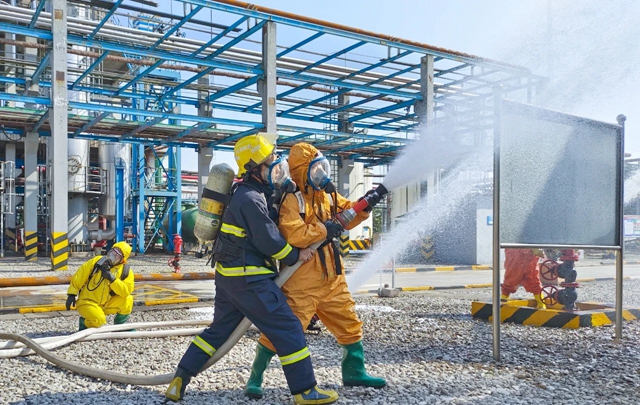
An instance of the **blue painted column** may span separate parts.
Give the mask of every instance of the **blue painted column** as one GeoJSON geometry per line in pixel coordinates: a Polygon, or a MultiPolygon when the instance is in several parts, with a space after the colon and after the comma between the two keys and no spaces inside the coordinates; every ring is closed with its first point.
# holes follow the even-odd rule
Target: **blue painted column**
{"type": "Polygon", "coordinates": [[[116,233],[116,241],[119,242],[124,240],[124,212],[125,198],[124,191],[125,189],[124,184],[125,180],[124,176],[125,168],[124,163],[122,159],[118,159],[115,166],[116,178],[115,177],[116,205],[115,227],[116,233]]]}

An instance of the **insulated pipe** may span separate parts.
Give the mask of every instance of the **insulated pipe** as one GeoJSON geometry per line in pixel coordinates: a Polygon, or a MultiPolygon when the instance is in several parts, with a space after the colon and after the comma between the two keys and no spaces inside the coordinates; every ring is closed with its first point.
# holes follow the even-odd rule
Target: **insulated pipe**
{"type": "Polygon", "coordinates": [[[116,235],[116,230],[113,226],[109,229],[105,230],[95,230],[89,231],[89,239],[99,241],[106,240],[110,240],[114,239],[116,235]]]}
{"type": "MultiPolygon", "coordinates": [[[[93,368],[55,355],[34,340],[18,334],[0,332],[0,339],[7,339],[22,343],[51,363],[79,374],[123,384],[131,384],[145,386],[169,384],[173,378],[174,373],[151,376],[131,375],[123,373],[93,368]]],[[[235,329],[225,343],[220,346],[203,367],[201,372],[208,368],[229,352],[244,335],[252,324],[248,319],[244,318],[235,329]]],[[[159,324],[155,326],[180,326],[175,323],[188,321],[174,321],[176,322],[137,323],[117,325],[98,328],[91,328],[71,335],[84,337],[96,333],[107,331],[117,331],[159,324]]],[[[280,288],[302,264],[302,260],[293,265],[283,268],[276,279],[276,283],[280,288]]],[[[321,246],[321,241],[309,246],[314,250],[321,246]]]]}

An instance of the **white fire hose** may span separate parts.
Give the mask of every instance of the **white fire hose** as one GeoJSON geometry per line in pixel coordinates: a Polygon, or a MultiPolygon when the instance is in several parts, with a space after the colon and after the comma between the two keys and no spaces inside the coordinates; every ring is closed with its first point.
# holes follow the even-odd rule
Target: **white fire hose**
{"type": "MultiPolygon", "coordinates": [[[[0,358],[14,357],[36,353],[53,364],[79,374],[123,384],[131,384],[145,386],[169,384],[174,376],[174,372],[165,374],[153,376],[131,375],[123,373],[99,369],[59,357],[48,350],[79,341],[119,338],[154,337],[181,336],[199,333],[203,328],[142,332],[120,332],[135,329],[190,326],[197,325],[209,325],[211,321],[197,320],[187,321],[158,322],[146,323],[135,323],[109,326],[88,329],[66,336],[31,339],[19,334],[0,332],[0,339],[7,339],[9,342],[0,342],[0,358]]],[[[252,323],[245,317],[239,324],[224,344],[220,346],[203,367],[202,372],[214,364],[231,350],[248,330],[252,323]]],[[[301,260],[294,265],[283,268],[276,279],[276,283],[280,288],[302,264],[301,260]]],[[[321,241],[310,246],[314,251],[320,246],[321,241]]]]}

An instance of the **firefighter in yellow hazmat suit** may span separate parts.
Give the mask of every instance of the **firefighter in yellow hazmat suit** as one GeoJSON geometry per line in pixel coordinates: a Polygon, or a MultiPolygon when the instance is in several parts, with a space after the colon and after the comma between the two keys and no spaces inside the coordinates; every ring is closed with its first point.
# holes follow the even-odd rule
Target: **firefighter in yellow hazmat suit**
{"type": "MultiPolygon", "coordinates": [[[[334,240],[343,229],[331,220],[335,213],[350,208],[355,204],[337,193],[331,180],[329,161],[314,147],[306,142],[292,146],[288,160],[292,179],[300,189],[294,194],[286,194],[281,204],[279,218],[279,229],[291,245],[300,248],[305,248],[316,242],[328,241],[327,245],[319,249],[311,260],[303,264],[282,287],[291,308],[305,329],[315,313],[343,348],[342,377],[345,386],[364,386],[380,388],[387,384],[383,378],[373,377],[367,374],[364,365],[362,338],[362,324],[355,311],[355,302],[348,289],[339,252],[334,240]]],[[[245,388],[245,395],[259,399],[263,394],[262,386],[263,374],[276,351],[265,335],[260,335],[250,377],[245,388]]],[[[358,225],[369,216],[369,212],[360,212],[347,228],[358,225]]]]}
{"type": "Polygon", "coordinates": [[[67,311],[75,306],[80,316],[79,323],[79,331],[87,328],[100,327],[106,323],[106,315],[116,314],[113,324],[124,324],[130,316],[133,306],[134,275],[126,262],[131,252],[131,247],[125,242],[119,242],[114,244],[106,256],[97,256],[89,260],[80,266],[73,276],[67,292],[68,296],[66,304],[67,311]]]}

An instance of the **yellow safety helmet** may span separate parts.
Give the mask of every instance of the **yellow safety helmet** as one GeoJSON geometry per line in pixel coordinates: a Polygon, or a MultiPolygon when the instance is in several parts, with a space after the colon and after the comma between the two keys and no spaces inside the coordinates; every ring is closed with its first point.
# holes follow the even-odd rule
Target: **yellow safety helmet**
{"type": "Polygon", "coordinates": [[[239,178],[243,176],[249,171],[263,163],[274,151],[276,146],[277,134],[258,133],[244,137],[237,141],[234,147],[234,157],[239,168],[238,175],[239,178]]]}

